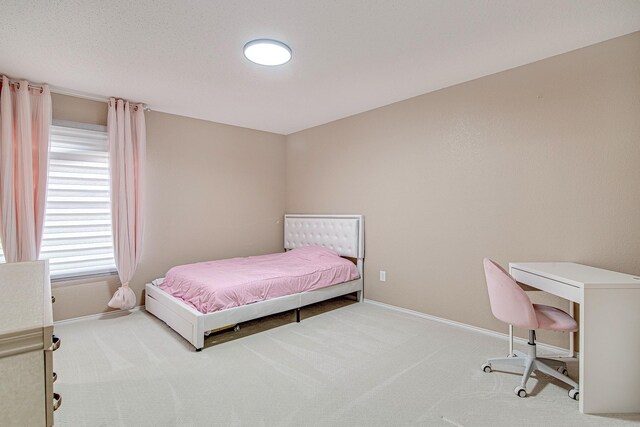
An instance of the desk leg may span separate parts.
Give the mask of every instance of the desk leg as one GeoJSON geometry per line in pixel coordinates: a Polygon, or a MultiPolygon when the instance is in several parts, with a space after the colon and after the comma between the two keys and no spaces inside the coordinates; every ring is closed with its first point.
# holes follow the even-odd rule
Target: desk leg
{"type": "MultiPolygon", "coordinates": [[[[568,357],[571,358],[575,357],[575,333],[570,331],[569,336],[569,348],[568,357]]],[[[574,304],[571,300],[569,303],[569,313],[571,317],[575,317],[574,314],[574,304]]]]}
{"type": "Polygon", "coordinates": [[[583,303],[580,304],[580,328],[579,381],[580,385],[579,406],[582,413],[633,413],[640,412],[640,366],[638,362],[638,351],[640,344],[640,288],[626,289],[618,289],[613,288],[599,288],[584,290],[583,303]]]}

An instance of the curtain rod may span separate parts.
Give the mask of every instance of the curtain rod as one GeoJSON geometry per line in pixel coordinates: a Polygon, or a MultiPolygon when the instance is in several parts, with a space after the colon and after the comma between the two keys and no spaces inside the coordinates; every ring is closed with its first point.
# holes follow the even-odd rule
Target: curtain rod
{"type": "MultiPolygon", "coordinates": [[[[64,88],[56,86],[49,85],[49,89],[51,93],[53,93],[75,97],[85,99],[102,102],[108,102],[111,97],[93,94],[88,93],[64,88]]],[[[29,83],[29,88],[42,90],[43,84],[29,83]]],[[[145,111],[151,111],[150,107],[146,103],[131,102],[130,100],[130,104],[142,104],[145,111]]],[[[10,84],[17,85],[19,86],[21,80],[12,79],[7,77],[10,84]]]]}
{"type": "MultiPolygon", "coordinates": [[[[28,86],[29,89],[40,89],[41,94],[42,93],[43,85],[41,84],[31,84],[32,83],[28,84],[28,86]]],[[[8,80],[10,85],[16,85],[19,89],[20,84],[20,80],[11,79],[7,77],[8,80]]]]}
{"type": "MultiPolygon", "coordinates": [[[[109,102],[110,97],[83,92],[50,85],[49,87],[51,92],[53,93],[75,97],[85,99],[96,101],[105,102],[109,102]]],[[[151,111],[151,108],[145,103],[134,102],[128,101],[132,104],[142,104],[145,111],[151,111]]]]}

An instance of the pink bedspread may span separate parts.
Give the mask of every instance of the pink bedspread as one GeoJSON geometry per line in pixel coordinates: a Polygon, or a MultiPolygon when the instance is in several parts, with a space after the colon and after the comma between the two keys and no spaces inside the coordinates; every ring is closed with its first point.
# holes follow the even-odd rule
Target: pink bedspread
{"type": "Polygon", "coordinates": [[[328,249],[316,246],[307,246],[282,253],[204,262],[174,267],[168,271],[164,281],[159,288],[191,305],[202,313],[208,313],[287,295],[313,290],[357,279],[359,274],[355,265],[328,249]]]}

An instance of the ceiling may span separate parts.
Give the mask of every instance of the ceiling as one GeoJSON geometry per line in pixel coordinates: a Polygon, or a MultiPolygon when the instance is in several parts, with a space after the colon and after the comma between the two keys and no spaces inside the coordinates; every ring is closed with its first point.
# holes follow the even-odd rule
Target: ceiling
{"type": "Polygon", "coordinates": [[[63,0],[57,1],[3,0],[0,18],[0,72],[14,78],[24,78],[75,91],[106,96],[116,96],[146,103],[154,110],[283,134],[288,134],[388,104],[640,30],[640,0],[248,0],[63,0]],[[294,59],[281,67],[267,67],[254,64],[243,58],[242,46],[254,38],[274,38],[290,45],[294,59]]]}

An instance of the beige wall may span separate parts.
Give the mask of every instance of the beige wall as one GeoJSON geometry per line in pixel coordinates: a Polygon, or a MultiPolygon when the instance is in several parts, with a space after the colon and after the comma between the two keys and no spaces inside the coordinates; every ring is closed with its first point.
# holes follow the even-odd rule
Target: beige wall
{"type": "MultiPolygon", "coordinates": [[[[365,293],[366,298],[465,323],[504,332],[507,328],[491,316],[482,267],[482,258],[488,256],[505,265],[510,261],[567,260],[634,274],[640,274],[640,32],[425,95],[287,136],[287,212],[298,213],[364,213],[366,228],[365,293]],[[378,281],[379,270],[386,270],[387,282],[378,281]]],[[[564,345],[566,336],[542,334],[542,341],[564,345]]],[[[548,301],[566,307],[564,302],[535,293],[534,301],[548,301]]]]}
{"type": "MultiPolygon", "coordinates": [[[[174,265],[198,261],[281,251],[283,246],[282,224],[285,202],[285,136],[278,135],[151,111],[146,114],[147,134],[147,188],[146,223],[142,258],[131,285],[142,304],[141,293],[145,283],[162,276],[174,265]]],[[[74,281],[54,284],[53,294],[57,297],[53,315],[58,320],[108,311],[107,303],[119,284],[116,276],[98,279],[74,281]]],[[[53,115],[55,119],[79,121],[87,123],[106,124],[107,112],[106,103],[90,101],[53,94],[53,115]]]]}
{"type": "MultiPolygon", "coordinates": [[[[174,264],[241,255],[280,251],[282,246],[281,217],[285,210],[292,213],[363,213],[366,217],[365,294],[367,298],[482,327],[505,331],[505,327],[491,316],[481,266],[482,257],[489,256],[504,264],[512,260],[568,260],[635,274],[640,273],[640,186],[640,54],[640,32],[618,39],[415,98],[288,136],[276,135],[155,112],[147,113],[148,151],[148,206],[143,258],[132,284],[139,297],[144,283],[163,274],[174,264]],[[378,270],[387,270],[387,283],[378,282],[378,270]]],[[[57,320],[107,311],[106,303],[119,284],[114,278],[55,284],[55,316],[57,320]]],[[[106,104],[54,94],[54,118],[106,124],[106,104]]],[[[567,307],[565,302],[537,294],[533,298],[567,307]]],[[[542,335],[544,342],[563,344],[563,337],[542,335]]]]}

